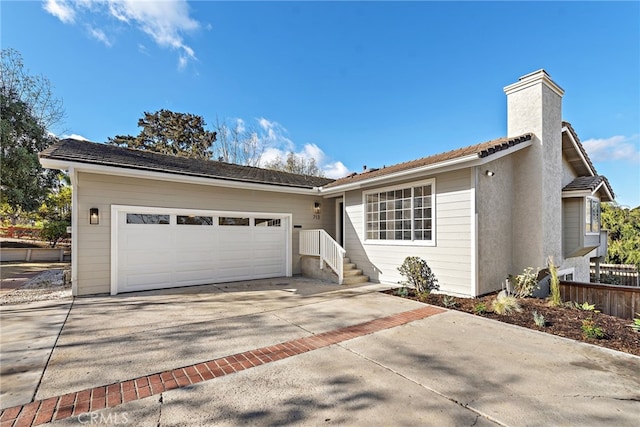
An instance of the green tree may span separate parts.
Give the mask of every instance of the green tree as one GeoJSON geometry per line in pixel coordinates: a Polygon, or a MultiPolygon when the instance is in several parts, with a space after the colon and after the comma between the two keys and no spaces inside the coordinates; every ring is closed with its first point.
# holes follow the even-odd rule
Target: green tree
{"type": "Polygon", "coordinates": [[[51,84],[44,76],[32,76],[25,70],[21,55],[13,49],[2,49],[0,53],[0,162],[2,169],[0,176],[1,204],[9,208],[3,208],[3,212],[8,213],[12,223],[16,223],[17,219],[25,212],[37,209],[50,188],[54,185],[56,172],[43,170],[38,160],[38,153],[56,140],[49,134],[48,128],[61,121],[64,116],[62,101],[54,96],[51,84]]]}
{"type": "Polygon", "coordinates": [[[624,208],[615,203],[603,203],[601,216],[602,228],[608,230],[609,234],[608,239],[608,249],[606,262],[616,264],[636,264],[640,269],[640,206],[634,209],[624,208]]]}
{"type": "Polygon", "coordinates": [[[26,104],[10,94],[0,93],[0,162],[2,169],[0,176],[1,202],[8,204],[13,210],[12,220],[13,224],[22,211],[30,211],[38,208],[50,188],[55,184],[55,171],[45,171],[38,162],[38,152],[42,150],[55,141],[30,113],[30,109],[26,104]]]}
{"type": "Polygon", "coordinates": [[[318,166],[315,159],[311,158],[307,158],[301,155],[298,155],[292,152],[289,152],[284,160],[281,156],[279,156],[273,160],[266,163],[265,166],[268,169],[278,170],[297,174],[324,177],[324,173],[318,166]]]}
{"type": "Polygon", "coordinates": [[[144,116],[138,120],[138,127],[143,128],[137,137],[118,135],[113,138],[108,138],[108,142],[114,145],[157,152],[167,154],[192,158],[207,159],[211,157],[213,144],[216,140],[216,132],[205,130],[205,120],[200,116],[187,113],[179,113],[163,109],[154,113],[144,112],[144,116]]]}

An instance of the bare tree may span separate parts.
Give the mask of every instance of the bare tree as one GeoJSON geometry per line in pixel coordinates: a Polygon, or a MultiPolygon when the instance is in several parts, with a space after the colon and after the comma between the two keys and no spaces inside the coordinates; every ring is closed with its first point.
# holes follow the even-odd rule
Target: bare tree
{"type": "Polygon", "coordinates": [[[229,163],[253,166],[258,166],[260,162],[263,152],[263,147],[256,131],[252,129],[245,129],[241,122],[236,122],[235,126],[230,126],[224,121],[217,119],[216,124],[217,141],[214,145],[213,150],[215,159],[229,163]]]}
{"type": "Polygon", "coordinates": [[[275,159],[266,163],[265,166],[268,169],[278,170],[297,174],[323,177],[324,173],[318,166],[314,158],[307,158],[301,155],[298,155],[293,152],[288,152],[286,159],[279,156],[275,159]]]}
{"type": "Polygon", "coordinates": [[[51,82],[44,75],[31,75],[25,69],[21,54],[13,48],[0,50],[1,61],[0,78],[1,91],[4,96],[18,101],[26,105],[31,115],[44,129],[49,130],[54,125],[62,122],[65,116],[62,100],[54,96],[51,82]]]}

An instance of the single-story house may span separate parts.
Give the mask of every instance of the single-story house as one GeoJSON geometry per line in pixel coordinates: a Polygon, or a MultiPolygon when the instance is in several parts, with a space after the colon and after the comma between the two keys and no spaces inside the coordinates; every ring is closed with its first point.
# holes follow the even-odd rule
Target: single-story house
{"type": "Polygon", "coordinates": [[[309,261],[334,275],[337,282],[350,283],[360,272],[374,282],[395,283],[402,279],[397,269],[408,255],[425,258],[439,281],[441,292],[462,296],[477,296],[499,289],[507,275],[520,273],[525,267],[545,267],[547,257],[552,256],[564,278],[589,282],[589,262],[606,243],[606,235],[600,228],[600,202],[613,201],[613,192],[606,178],[598,175],[572,126],[561,119],[562,89],[541,69],[504,88],[508,106],[508,125],[506,137],[407,162],[365,171],[336,180],[306,176],[206,160],[197,160],[70,139],[62,140],[39,154],[42,166],[69,172],[73,187],[72,228],[72,287],[74,295],[117,293],[251,279],[289,276],[302,273],[309,261]],[[353,269],[344,273],[343,264],[353,269]]]}

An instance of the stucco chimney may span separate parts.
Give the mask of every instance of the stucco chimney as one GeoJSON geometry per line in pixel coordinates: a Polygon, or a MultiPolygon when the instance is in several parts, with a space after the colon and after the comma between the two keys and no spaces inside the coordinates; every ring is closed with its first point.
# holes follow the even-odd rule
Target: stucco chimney
{"type": "Polygon", "coordinates": [[[513,265],[518,271],[528,266],[543,267],[547,256],[552,256],[559,266],[562,262],[562,214],[561,210],[562,156],[562,98],[564,91],[552,80],[547,72],[542,69],[521,77],[517,82],[504,88],[507,98],[508,137],[514,137],[531,131],[535,135],[531,146],[517,153],[514,160],[517,167],[514,182],[513,234],[514,238],[513,265]]]}

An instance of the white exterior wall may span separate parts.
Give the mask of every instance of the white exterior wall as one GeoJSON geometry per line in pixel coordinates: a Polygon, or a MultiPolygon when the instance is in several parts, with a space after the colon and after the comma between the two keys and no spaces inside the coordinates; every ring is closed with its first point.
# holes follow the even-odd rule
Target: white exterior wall
{"type": "MultiPolygon", "coordinates": [[[[414,245],[386,243],[366,243],[365,237],[363,190],[346,192],[345,203],[345,244],[346,254],[371,281],[396,284],[403,279],[397,269],[407,256],[418,256],[426,260],[439,282],[441,292],[467,296],[475,296],[475,259],[472,235],[474,228],[473,212],[474,208],[471,169],[464,169],[404,183],[407,187],[424,179],[435,178],[435,229],[436,239],[435,246],[414,245]]],[[[376,189],[372,186],[364,191],[376,189]]],[[[386,187],[392,184],[386,184],[380,187],[386,187]]]]}
{"type": "MultiPolygon", "coordinates": [[[[329,230],[335,229],[333,214],[334,209],[332,200],[324,200],[319,196],[310,196],[264,191],[223,188],[212,186],[180,183],[79,172],[74,191],[77,195],[78,202],[74,208],[77,212],[77,247],[73,248],[76,264],[74,291],[76,295],[86,295],[110,292],[110,277],[111,205],[122,205],[214,210],[285,213],[292,213],[292,225],[301,225],[303,229],[322,228],[329,230]],[[89,208],[99,208],[100,225],[89,225],[89,208]],[[320,219],[314,219],[313,205],[315,201],[322,202],[320,219]]],[[[292,250],[293,274],[300,274],[300,258],[298,254],[299,228],[292,228],[292,250]]]]}
{"type": "MultiPolygon", "coordinates": [[[[518,274],[513,265],[513,249],[514,245],[513,230],[514,215],[512,211],[514,207],[514,155],[504,157],[488,163],[478,170],[477,199],[478,223],[478,290],[480,295],[501,289],[502,283],[509,274],[518,274]],[[496,173],[492,176],[486,175],[486,169],[496,173]]],[[[528,151],[531,147],[523,149],[528,151]]]]}
{"type": "Polygon", "coordinates": [[[528,132],[535,133],[533,143],[529,149],[517,152],[513,157],[517,171],[514,175],[513,236],[513,268],[518,272],[529,266],[536,267],[545,267],[547,257],[551,256],[559,266],[562,262],[562,184],[563,178],[562,155],[562,120],[561,103],[563,92],[548,76],[544,71],[539,71],[523,77],[516,83],[506,87],[508,116],[508,136],[513,137],[528,132]]]}

